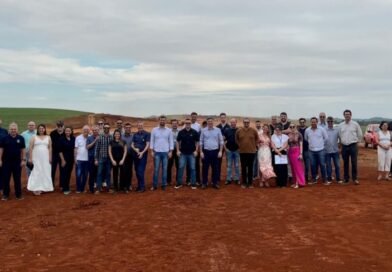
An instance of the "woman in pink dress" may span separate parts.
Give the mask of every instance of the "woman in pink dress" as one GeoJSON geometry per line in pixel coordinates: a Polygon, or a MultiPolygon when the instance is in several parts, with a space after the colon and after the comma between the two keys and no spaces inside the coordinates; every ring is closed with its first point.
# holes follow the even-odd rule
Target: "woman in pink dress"
{"type": "Polygon", "coordinates": [[[266,124],[264,124],[262,130],[258,132],[259,136],[259,144],[258,155],[259,167],[261,174],[260,188],[261,187],[269,187],[269,182],[267,181],[271,178],[276,177],[276,173],[275,175],[272,164],[271,153],[271,138],[269,130],[269,126],[266,124]]]}
{"type": "Polygon", "coordinates": [[[303,160],[302,153],[303,155],[303,138],[301,133],[296,128],[295,124],[291,124],[288,128],[292,131],[288,134],[289,138],[288,143],[289,147],[288,156],[292,171],[292,177],[294,184],[291,186],[294,188],[299,188],[299,186],[305,186],[304,168],[302,160],[303,160]]]}

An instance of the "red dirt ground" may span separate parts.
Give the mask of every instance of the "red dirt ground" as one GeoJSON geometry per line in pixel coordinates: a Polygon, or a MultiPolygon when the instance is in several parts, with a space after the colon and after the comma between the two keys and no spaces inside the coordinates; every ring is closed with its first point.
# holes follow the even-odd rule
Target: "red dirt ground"
{"type": "MultiPolygon", "coordinates": [[[[0,203],[0,271],[302,271],[392,271],[392,182],[376,182],[376,150],[360,148],[360,186],[334,184],[330,186],[316,185],[297,190],[289,188],[243,189],[236,185],[222,186],[220,190],[192,190],[188,187],[177,190],[171,187],[166,191],[147,192],[143,194],[106,194],[94,195],[88,194],[64,196],[57,191],[37,197],[26,192],[24,201],[12,200],[0,203]]],[[[149,185],[151,180],[152,165],[150,159],[146,177],[149,185]]],[[[74,190],[75,182],[74,178],[72,184],[74,190]]]]}

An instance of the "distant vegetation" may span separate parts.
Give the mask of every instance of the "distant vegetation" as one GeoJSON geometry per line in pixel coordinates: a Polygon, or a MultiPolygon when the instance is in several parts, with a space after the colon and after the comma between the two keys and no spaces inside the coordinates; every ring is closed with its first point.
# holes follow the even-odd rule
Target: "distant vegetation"
{"type": "Polygon", "coordinates": [[[37,123],[42,123],[47,124],[52,123],[54,124],[57,120],[61,120],[67,118],[81,115],[90,114],[87,112],[75,111],[71,110],[55,109],[48,109],[44,108],[40,109],[36,108],[0,108],[0,118],[3,122],[2,128],[7,128],[8,124],[12,122],[16,122],[19,126],[21,130],[25,129],[28,121],[32,120],[37,123]]]}

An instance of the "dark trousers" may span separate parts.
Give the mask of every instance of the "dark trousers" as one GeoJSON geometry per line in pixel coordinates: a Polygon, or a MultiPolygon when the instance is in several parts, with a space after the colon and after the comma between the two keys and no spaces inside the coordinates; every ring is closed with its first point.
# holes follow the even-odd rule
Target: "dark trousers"
{"type": "Polygon", "coordinates": [[[242,182],[244,185],[248,187],[252,185],[253,179],[253,169],[254,165],[255,153],[240,153],[241,168],[242,182]]]}
{"type": "Polygon", "coordinates": [[[112,170],[113,184],[115,190],[117,191],[126,189],[127,191],[128,189],[129,188],[125,188],[124,185],[124,169],[123,165],[119,165],[119,161],[116,161],[116,165],[114,166],[112,166],[112,170]]]}
{"type": "Polygon", "coordinates": [[[8,198],[10,193],[10,185],[11,175],[13,176],[14,184],[15,196],[18,198],[22,196],[21,183],[21,161],[17,161],[13,162],[5,162],[3,165],[3,170],[2,168],[3,174],[2,180],[3,182],[3,196],[8,198]]]}
{"type": "Polygon", "coordinates": [[[275,174],[277,175],[276,180],[276,185],[279,187],[286,187],[287,185],[288,173],[288,169],[287,164],[275,164],[274,167],[275,174]]]}
{"type": "Polygon", "coordinates": [[[3,167],[0,167],[0,191],[3,190],[3,169],[2,171],[3,167]]]}
{"type": "Polygon", "coordinates": [[[172,169],[174,165],[176,170],[176,175],[175,180],[177,180],[178,176],[179,162],[179,158],[177,154],[177,150],[175,148],[172,153],[172,157],[168,159],[167,177],[167,184],[170,185],[172,181],[172,169]]]}
{"type": "Polygon", "coordinates": [[[122,174],[123,172],[123,185],[122,189],[130,190],[131,188],[133,172],[133,163],[134,159],[133,158],[133,154],[129,152],[126,157],[124,162],[123,169],[122,174]]]}
{"type": "Polygon", "coordinates": [[[98,168],[95,164],[95,160],[93,156],[92,158],[89,158],[89,190],[92,194],[94,191],[94,184],[96,183],[97,177],[98,168]]]}
{"type": "MultiPolygon", "coordinates": [[[[201,181],[200,174],[200,160],[201,162],[200,154],[198,154],[195,158],[195,165],[196,179],[196,183],[200,184],[200,179],[201,181]]],[[[191,179],[191,170],[189,166],[190,165],[187,165],[186,172],[186,182],[189,183],[190,183],[191,179]]]]}
{"type": "Polygon", "coordinates": [[[342,145],[342,152],[341,150],[344,166],[344,182],[348,182],[350,178],[349,173],[349,163],[351,157],[351,165],[352,169],[351,173],[352,175],[351,177],[353,181],[358,179],[357,178],[357,162],[358,150],[357,143],[352,143],[354,144],[346,145],[342,145]]]}
{"type": "MultiPolygon", "coordinates": [[[[59,155],[59,153],[52,153],[52,157],[51,172],[52,179],[53,185],[54,188],[55,186],[55,180],[57,168],[58,167],[59,167],[61,172],[61,161],[59,155]]],[[[61,186],[61,180],[60,182],[60,188],[61,186]]]]}
{"type": "Polygon", "coordinates": [[[60,185],[62,189],[63,192],[67,192],[70,191],[70,183],[71,175],[73,168],[74,162],[73,162],[70,160],[69,159],[64,167],[60,167],[60,185]]]}
{"type": "Polygon", "coordinates": [[[212,181],[213,185],[217,185],[219,183],[218,170],[218,155],[219,151],[218,149],[216,150],[203,150],[204,155],[203,164],[203,170],[202,168],[203,174],[203,185],[207,185],[208,183],[208,171],[211,166],[212,170],[212,181]]]}
{"type": "Polygon", "coordinates": [[[218,158],[218,179],[220,182],[221,178],[221,174],[222,162],[223,158],[225,155],[225,150],[223,147],[222,153],[222,157],[220,158],[218,158]]]}
{"type": "Polygon", "coordinates": [[[147,151],[140,160],[135,154],[134,163],[136,175],[138,182],[137,190],[145,190],[145,171],[147,163],[147,151]]]}

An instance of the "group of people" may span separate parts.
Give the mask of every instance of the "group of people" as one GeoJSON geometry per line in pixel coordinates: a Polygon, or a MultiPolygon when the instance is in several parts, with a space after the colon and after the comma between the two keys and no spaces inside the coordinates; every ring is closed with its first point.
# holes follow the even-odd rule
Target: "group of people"
{"type": "MultiPolygon", "coordinates": [[[[148,133],[144,128],[143,121],[137,121],[137,131],[132,133],[132,124],[117,120],[115,130],[111,131],[110,124],[101,119],[94,127],[84,126],[79,136],[75,137],[72,128],[61,121],[57,122],[56,127],[48,136],[44,123],[37,126],[33,121],[28,123],[28,129],[19,136],[17,123],[11,123],[8,131],[0,127],[0,188],[3,200],[8,200],[10,193],[10,180],[13,175],[16,199],[22,199],[21,171],[24,166],[28,177],[27,189],[37,195],[54,190],[57,169],[60,168],[59,187],[66,196],[70,193],[70,183],[72,172],[75,165],[76,181],[76,193],[84,193],[87,187],[89,192],[98,194],[105,190],[110,192],[123,191],[127,193],[133,189],[132,183],[133,169],[136,175],[137,183],[135,188],[137,192],[146,192],[145,174],[149,152],[153,158],[154,168],[151,190],[164,189],[173,184],[177,190],[186,185],[193,189],[207,189],[210,183],[213,188],[219,189],[222,172],[222,158],[226,156],[226,185],[234,183],[244,188],[252,188],[256,178],[260,187],[270,187],[270,179],[275,179],[277,187],[284,188],[290,183],[293,188],[299,188],[309,184],[316,184],[320,179],[323,184],[330,185],[334,178],[337,183],[347,184],[351,178],[354,184],[359,185],[357,168],[358,144],[362,139],[362,131],[358,123],[352,120],[351,110],[344,110],[344,121],[338,125],[334,124],[334,119],[323,113],[310,119],[310,126],[306,127],[306,118],[300,118],[297,124],[289,121],[285,112],[271,118],[270,124],[263,124],[258,120],[253,128],[249,118],[243,118],[243,127],[238,127],[236,118],[232,118],[228,121],[225,113],[220,114],[220,124],[214,127],[214,118],[209,116],[201,126],[197,121],[198,115],[194,112],[180,124],[178,120],[170,120],[170,128],[166,126],[167,118],[163,115],[159,117],[159,124],[148,133]],[[343,180],[340,175],[340,155],[344,161],[343,180]]],[[[378,133],[378,180],[385,179],[390,180],[392,149],[391,150],[392,137],[391,128],[383,120],[378,133]]]]}

